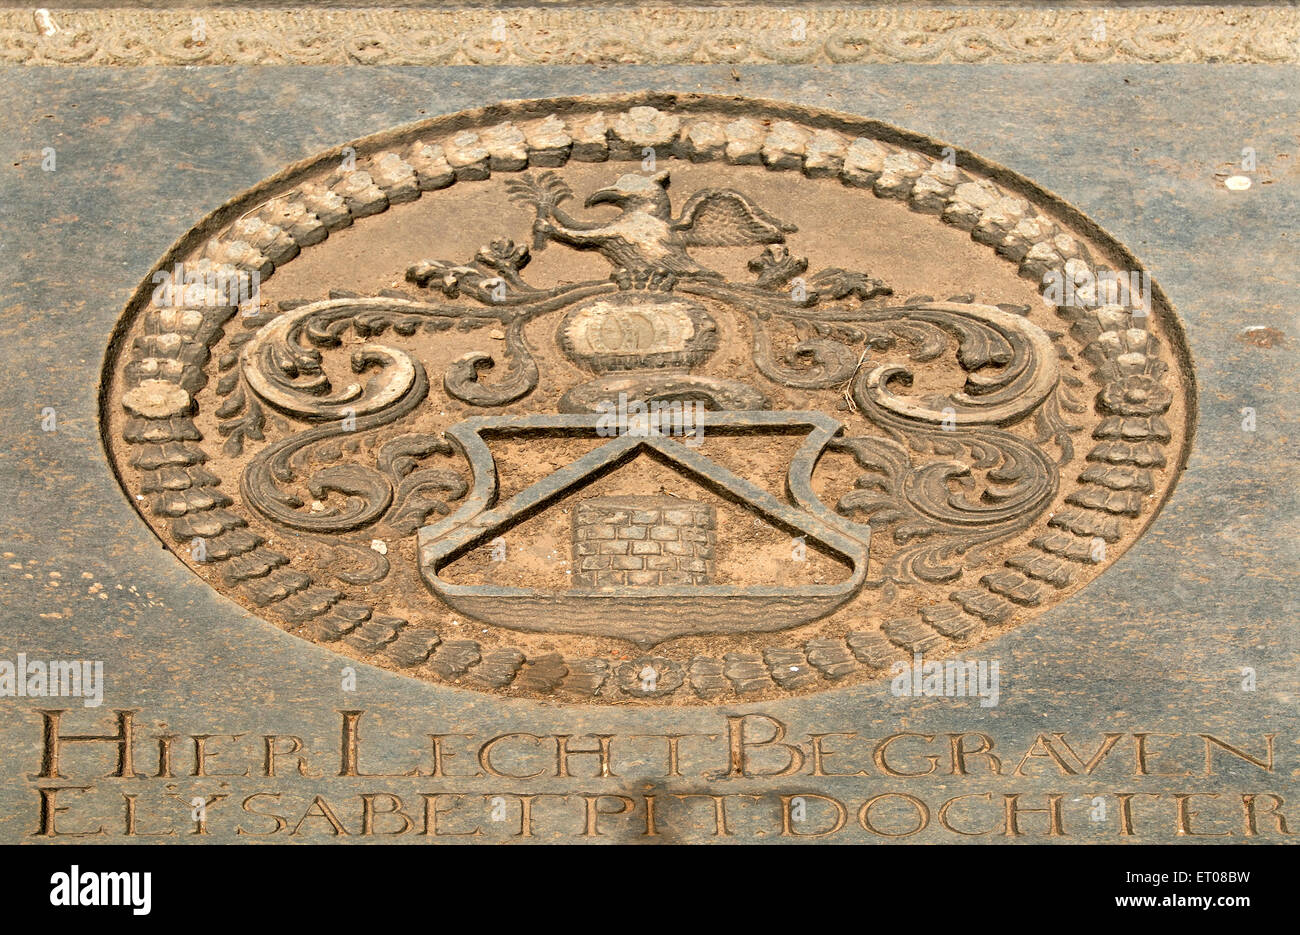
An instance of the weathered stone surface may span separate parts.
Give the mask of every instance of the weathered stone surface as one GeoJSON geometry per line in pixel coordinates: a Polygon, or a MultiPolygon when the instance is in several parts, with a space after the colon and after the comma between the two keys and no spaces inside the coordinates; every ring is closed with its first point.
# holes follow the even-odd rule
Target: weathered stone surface
{"type": "MultiPolygon", "coordinates": [[[[4,515],[6,658],[88,658],[106,661],[104,706],[84,709],[78,700],[8,697],[0,729],[12,766],[0,773],[0,838],[31,841],[39,825],[41,714],[59,706],[65,734],[113,734],[118,710],[137,709],[138,833],[172,827],[178,835],[193,831],[184,800],[202,789],[199,779],[155,780],[158,724],[178,735],[176,775],[193,771],[191,734],[213,735],[211,763],[250,773],[223,779],[233,798],[283,791],[287,827],[269,840],[336,840],[324,819],[288,836],[315,794],[324,795],[354,838],[362,832],[355,780],[338,777],[340,710],[359,710],[363,769],[397,777],[418,766],[422,776],[367,781],[396,793],[415,814],[434,768],[427,734],[443,734],[446,776],[473,773],[477,748],[490,739],[524,731],[497,744],[494,764],[542,776],[508,781],[511,790],[579,795],[599,787],[632,796],[631,812],[598,820],[602,836],[644,841],[646,783],[661,784],[659,830],[685,840],[710,840],[711,816],[674,810],[671,793],[701,786],[759,796],[765,820],[730,798],[732,833],[743,840],[779,839],[777,781],[763,775],[784,765],[779,742],[800,745],[804,765],[781,781],[843,799],[851,819],[830,840],[881,840],[851,818],[866,798],[831,776],[864,770],[882,789],[904,788],[880,775],[871,751],[880,738],[904,730],[940,739],[898,741],[886,756],[898,766],[942,758],[934,774],[904,787],[929,805],[931,823],[908,840],[958,841],[933,818],[945,801],[977,788],[1040,808],[1049,793],[1062,793],[1064,841],[1122,839],[1114,807],[1104,822],[1089,818],[1091,796],[1142,788],[1166,797],[1139,809],[1132,840],[1175,840],[1177,817],[1171,795],[1213,790],[1219,797],[1194,802],[1199,829],[1226,831],[1225,841],[1282,840],[1263,815],[1250,837],[1242,825],[1242,791],[1293,796],[1295,767],[1283,736],[1271,771],[1197,735],[1219,737],[1254,757],[1266,757],[1265,726],[1286,718],[1278,698],[1294,691],[1288,574],[1294,560],[1285,489],[1286,435],[1275,401],[1295,394],[1289,344],[1244,342],[1236,336],[1249,324],[1287,330],[1267,309],[1285,308],[1295,284],[1286,262],[1295,181],[1283,173],[1243,194],[1266,206],[1231,222],[1208,174],[1204,186],[1174,183],[1164,160],[1213,167],[1224,158],[1200,132],[1168,136],[1157,122],[1136,116],[1114,148],[1078,128],[1048,152],[1039,146],[1040,127],[1007,125],[1003,98],[974,95],[957,103],[926,96],[952,84],[943,71],[883,72],[852,68],[788,77],[743,71],[745,92],[849,110],[867,87],[888,91],[873,116],[934,132],[1061,192],[1161,269],[1198,362],[1202,405],[1192,459],[1176,494],[1140,540],[1132,530],[1146,525],[1164,476],[1182,470],[1182,420],[1161,410],[1164,397],[1126,381],[1168,362],[1169,336],[1149,314],[1139,328],[1129,310],[1093,309],[1052,323],[1076,349],[1066,367],[1085,387],[1086,426],[1060,492],[1037,526],[992,552],[1000,568],[971,568],[910,614],[905,589],[848,626],[758,638],[728,654],[701,643],[672,658],[663,647],[656,683],[676,671],[680,687],[665,695],[640,697],[618,688],[627,704],[590,708],[617,682],[607,667],[613,640],[591,639],[561,653],[566,675],[540,644],[554,636],[506,642],[466,614],[379,613],[357,597],[376,585],[347,585],[323,561],[294,570],[320,533],[273,531],[243,515],[212,407],[233,336],[255,333],[268,322],[228,316],[215,326],[192,309],[161,309],[146,334],[129,335],[122,353],[137,353],[104,434],[129,445],[117,466],[148,519],[165,497],[157,532],[181,560],[164,551],[125,502],[94,438],[98,400],[92,379],[71,379],[74,366],[94,366],[132,289],[147,281],[154,260],[200,215],[242,187],[342,140],[411,119],[392,87],[442,108],[489,104],[502,95],[491,85],[455,89],[431,73],[392,74],[376,88],[369,74],[338,74],[329,119],[284,102],[286,85],[306,92],[320,81],[294,75],[177,72],[151,87],[120,79],[133,116],[156,113],[195,90],[277,119],[276,137],[229,117],[218,103],[197,111],[184,137],[144,116],[131,137],[143,165],[176,166],[160,174],[103,174],[101,154],[113,151],[125,105],[97,99],[113,121],[100,128],[63,106],[59,95],[86,93],[113,77],[78,78],[74,70],[23,73],[0,94],[11,113],[56,115],[48,121],[14,120],[20,150],[36,154],[54,133],[60,149],[59,171],[18,173],[18,199],[45,247],[24,251],[12,223],[0,229],[5,256],[18,257],[17,309],[3,346],[10,379],[0,389],[11,412],[5,450],[12,452],[4,515]],[[948,646],[937,661],[1000,661],[1002,694],[995,713],[976,699],[897,694],[894,663],[914,663],[880,628],[894,619],[911,622],[897,632],[948,646]],[[971,776],[955,776],[948,734],[987,732],[1002,757],[1002,775],[974,774],[988,763],[969,756],[971,776]],[[1059,732],[1085,760],[1112,728],[1122,736],[1101,767],[1064,773],[1041,755],[1059,732]],[[264,732],[303,737],[313,778],[294,777],[289,756],[273,780],[265,769],[264,732]],[[746,776],[721,782],[737,722],[751,742],[762,743],[781,727],[771,761],[754,760],[746,776]],[[1132,775],[1134,734],[1161,735],[1152,776],[1132,775]],[[59,273],[94,252],[103,270],[93,296],[84,282],[59,273]],[[237,576],[253,589],[226,593],[196,586],[193,573],[237,576]],[[773,670],[805,667],[815,682],[787,687],[773,670]],[[64,220],[74,206],[83,233],[75,252],[64,220]],[[555,776],[557,736],[568,738],[566,773],[555,776]],[[611,748],[612,777],[599,779],[602,742],[611,748]],[[1261,691],[1243,691],[1243,667],[1261,678],[1261,691]],[[127,397],[149,379],[176,387],[127,397]],[[1151,217],[1185,217],[1175,228],[1151,228],[1151,217]],[[271,618],[320,645],[273,632],[271,618]],[[56,431],[42,431],[38,414],[55,409],[56,431]],[[670,770],[666,735],[682,735],[670,770]],[[339,688],[343,670],[354,670],[355,692],[339,688]],[[77,316],[38,314],[41,308],[78,309],[77,316]],[[198,414],[174,410],[183,391],[198,414]],[[1076,485],[1090,503],[1064,503],[1076,485]],[[823,755],[821,773],[814,774],[814,743],[823,755]],[[194,540],[206,543],[206,562],[196,558],[194,540]]],[[[347,200],[312,188],[256,216],[304,248],[263,285],[268,321],[282,298],[323,300],[335,288],[373,298],[402,279],[322,277],[292,293],[275,294],[328,240],[305,241],[353,223],[347,200]]],[[[1286,107],[1276,93],[1279,71],[1228,75],[1155,68],[1141,76],[1154,113],[1209,114],[1228,91],[1251,139],[1263,139],[1286,107]]],[[[1014,277],[1087,255],[1097,262],[1090,235],[989,212],[988,241],[970,240],[1014,277]]],[[[108,840],[127,840],[110,746],[67,746],[64,784],[88,784],[90,792],[60,795],[62,830],[105,825],[108,840]]],[[[397,487],[414,477],[401,507],[441,519],[431,504],[449,481],[435,476],[415,477],[448,459],[430,441],[387,450],[397,487]]],[[[933,214],[913,182],[906,199],[869,202],[964,238],[993,203],[957,211],[959,184],[933,214]]],[[[1027,69],[1021,81],[963,71],[962,81],[985,81],[1021,104],[1018,113],[1063,109],[1051,69],[1027,69]]],[[[320,344],[338,389],[354,380],[363,386],[386,368],[355,376],[350,352],[362,341],[387,346],[416,336],[398,319],[362,338],[350,331],[342,351],[320,344]]],[[[496,319],[480,329],[439,331],[442,339],[493,352],[499,367],[482,375],[487,388],[508,379],[510,334],[496,319]]],[[[1126,92],[1114,75],[1079,69],[1075,98],[1117,105],[1126,92]]],[[[350,547],[372,552],[371,540],[388,542],[385,559],[414,562],[411,542],[364,528],[343,537],[350,547]]],[[[214,841],[237,841],[236,828],[268,829],[273,823],[209,809],[209,833],[214,841]]],[[[580,835],[584,810],[536,812],[538,835],[580,835]]],[[[402,433],[380,433],[379,445],[327,454],[314,467],[379,463],[381,448],[402,433]]],[[[361,495],[296,488],[305,514],[325,515],[361,495]]],[[[535,74],[537,93],[583,92],[596,73],[535,74]]],[[[509,840],[519,825],[466,811],[455,830],[481,828],[484,840],[509,840]]],[[[912,287],[884,304],[981,290],[962,281],[912,287]]],[[[787,216],[791,201],[731,179],[775,218],[818,230],[787,216]]],[[[886,448],[862,446],[853,474],[887,480],[886,448]]],[[[267,410],[262,439],[247,436],[250,453],[286,437],[281,410],[267,410]]],[[[810,404],[818,391],[785,386],[773,392],[771,412],[810,404]]],[[[578,202],[633,166],[583,164],[613,177],[574,182],[578,202]]],[[[684,69],[692,84],[735,94],[731,77],[684,69]]],[[[1018,840],[1048,840],[1044,815],[1022,814],[1018,840]]],[[[715,183],[673,178],[674,215],[692,193],[715,183]]],[[[809,178],[810,150],[801,168],[751,171],[839,185],[836,177],[809,178]]],[[[746,379],[725,344],[710,361],[728,361],[726,379],[746,379]]],[[[998,829],[1002,806],[962,817],[998,829]]],[[[564,570],[572,554],[537,555],[538,567],[564,570]]],[[[487,787],[443,779],[445,789],[477,797],[487,787]]],[[[871,198],[876,179],[838,189],[871,198]]],[[[808,291],[829,297],[840,287],[812,279],[808,291]]],[[[774,253],[761,267],[781,277],[785,260],[774,253]]],[[[871,364],[888,358],[889,347],[872,343],[871,364]]],[[[474,282],[451,280],[466,304],[474,282]]],[[[719,159],[682,160],[704,173],[719,159]]],[[[361,218],[351,240],[386,213],[361,218]]],[[[448,258],[464,265],[481,244],[448,258]]],[[[363,476],[332,476],[355,490],[363,476]]],[[[1172,390],[1178,363],[1159,377],[1172,390]]],[[[889,261],[870,272],[889,282],[889,261]]]]}

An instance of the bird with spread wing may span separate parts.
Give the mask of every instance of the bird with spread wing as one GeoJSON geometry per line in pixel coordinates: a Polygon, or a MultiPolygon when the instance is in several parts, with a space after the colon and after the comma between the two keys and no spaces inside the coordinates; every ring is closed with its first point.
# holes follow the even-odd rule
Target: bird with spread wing
{"type": "Polygon", "coordinates": [[[704,189],[689,197],[679,217],[674,219],[667,189],[669,174],[665,171],[652,175],[626,174],[612,186],[596,191],[584,202],[588,208],[607,203],[621,209],[616,217],[593,220],[574,218],[559,206],[573,195],[568,186],[553,173],[513,180],[507,185],[512,198],[533,205],[536,211],[534,226],[534,250],[541,250],[549,239],[580,249],[596,250],[615,266],[639,275],[665,271],[675,276],[720,278],[720,274],[699,265],[686,251],[689,246],[738,246],[785,243],[785,235],[798,229],[768,214],[739,192],[728,189],[704,189]]]}

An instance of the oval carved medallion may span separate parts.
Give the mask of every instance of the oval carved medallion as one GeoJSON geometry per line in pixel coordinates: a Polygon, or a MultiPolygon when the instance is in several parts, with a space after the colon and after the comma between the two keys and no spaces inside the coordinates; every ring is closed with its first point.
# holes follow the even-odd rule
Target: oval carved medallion
{"type": "Polygon", "coordinates": [[[214,588],[276,625],[351,658],[476,691],[586,703],[704,704],[777,697],[881,678],[895,662],[953,655],[1030,620],[1099,576],[1149,525],[1184,466],[1195,399],[1180,327],[1164,296],[1129,252],[1077,211],[1001,166],[875,121],[763,101],[656,95],[518,102],[432,120],[368,137],[290,168],[209,215],[158,263],[125,311],[105,367],[102,432],[123,487],[161,540],[214,588]]]}

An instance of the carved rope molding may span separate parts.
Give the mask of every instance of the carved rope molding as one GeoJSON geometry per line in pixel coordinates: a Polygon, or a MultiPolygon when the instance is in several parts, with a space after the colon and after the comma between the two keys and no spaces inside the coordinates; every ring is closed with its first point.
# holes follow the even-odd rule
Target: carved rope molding
{"type": "Polygon", "coordinates": [[[164,11],[125,9],[82,11],[11,9],[0,11],[0,64],[67,66],[241,65],[264,64],[317,65],[754,64],[893,63],[925,64],[1134,63],[1225,63],[1292,64],[1300,62],[1300,16],[1294,7],[1225,6],[1221,7],[1155,6],[1117,9],[976,8],[884,10],[821,7],[789,10],[761,8],[514,8],[506,10],[206,9],[164,11]]]}
{"type": "MultiPolygon", "coordinates": [[[[1186,452],[1165,453],[1172,433],[1162,417],[1172,398],[1163,385],[1172,348],[1161,345],[1132,307],[1057,308],[1078,353],[1093,367],[1101,415],[1078,487],[1039,527],[1028,547],[970,585],[951,590],[947,603],[844,637],[772,644],[759,652],[694,657],[685,664],[655,657],[671,674],[651,697],[638,692],[631,676],[647,659],[565,658],[556,653],[530,658],[516,647],[492,648],[376,612],[366,600],[317,582],[269,547],[219,489],[220,480],[202,466],[209,458],[194,420],[196,396],[209,380],[204,368],[237,313],[235,308],[160,308],[149,303],[147,279],[118,328],[127,335],[135,308],[142,324],[122,372],[123,439],[133,447],[129,463],[142,473],[136,497],[184,550],[196,537],[206,543],[205,565],[219,568],[228,585],[286,629],[319,643],[343,642],[365,661],[479,689],[520,688],[520,694],[651,699],[688,683],[699,699],[712,703],[831,684],[853,673],[879,674],[906,654],[958,648],[991,628],[1014,624],[1018,613],[1075,584],[1078,569],[1105,561],[1095,544],[1119,542],[1124,525],[1151,522],[1152,469],[1181,461],[1186,452]]],[[[780,119],[764,130],[756,121],[726,121],[724,99],[693,96],[676,107],[678,121],[628,95],[597,99],[562,117],[524,102],[508,115],[499,107],[390,131],[357,142],[358,163],[328,190],[313,181],[336,152],[299,165],[227,205],[172,250],[161,266],[183,258],[233,273],[257,270],[264,278],[337,230],[439,189],[524,170],[520,152],[548,166],[560,161],[615,161],[648,145],[699,159],[725,160],[727,149],[695,150],[688,141],[700,122],[717,121],[732,142],[761,151],[766,168],[866,189],[963,230],[1035,282],[1051,269],[1076,278],[1103,267],[1049,215],[1012,186],[986,177],[993,167],[961,152],[955,168],[898,141],[912,136],[862,118],[833,130],[802,109],[765,103],[780,119]],[[455,138],[454,152],[475,152],[474,162],[449,161],[443,144],[455,138]],[[516,115],[525,129],[501,120],[516,115]]],[[[1179,327],[1155,284],[1152,313],[1176,336],[1179,327]]],[[[1126,252],[1081,216],[1070,220],[1093,241],[1126,252]]]]}

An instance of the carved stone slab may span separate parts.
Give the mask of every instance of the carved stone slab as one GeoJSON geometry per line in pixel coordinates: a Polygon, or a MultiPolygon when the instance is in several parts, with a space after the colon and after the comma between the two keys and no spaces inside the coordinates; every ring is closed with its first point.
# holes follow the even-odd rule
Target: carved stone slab
{"type": "MultiPolygon", "coordinates": [[[[1296,836],[1294,455],[1296,224],[1293,76],[1280,66],[732,66],[732,36],[761,22],[736,6],[730,34],[691,27],[680,52],[715,64],[636,68],[7,68],[0,94],[9,121],[0,245],[4,282],[0,673],[0,840],[17,843],[870,842],[956,843],[1285,842],[1296,836]],[[1130,301],[1144,298],[1142,269],[1118,238],[1160,277],[1146,304],[1096,303],[1099,271],[1127,271],[1130,301]],[[643,106],[680,123],[635,152],[616,128],[643,106]],[[1025,264],[1045,252],[1025,219],[1044,224],[1072,282],[1025,264]],[[611,199],[642,193],[623,244],[604,237],[628,213],[611,199]],[[838,296],[823,269],[863,277],[838,296]],[[1075,525],[1083,516],[1117,531],[1114,542],[1075,525]],[[437,113],[445,120],[361,137],[437,113]],[[512,93],[550,100],[500,105],[512,93]]],[[[1033,41],[1000,6],[977,35],[967,8],[922,12],[946,23],[941,57],[1094,55],[1094,17],[1103,17],[1112,58],[1236,60],[1239,49],[1160,11],[1133,10],[1160,32],[1139,34],[1114,10],[1045,11],[1033,41]]],[[[55,8],[50,38],[28,7],[12,55],[183,56],[197,10],[173,10],[177,40],[150,47],[55,8]]],[[[211,17],[206,61],[325,47],[263,39],[211,17]]],[[[626,54],[585,34],[521,32],[503,7],[517,50],[626,54]]],[[[870,13],[870,49],[925,56],[904,15],[870,13]]],[[[363,12],[339,11],[338,47],[368,49],[363,12]]],[[[1247,31],[1255,15],[1200,7],[1185,15],[1247,31]]],[[[46,900],[50,873],[22,887],[30,859],[11,880],[23,899],[46,900]]],[[[807,7],[816,56],[843,50],[807,7]]],[[[1250,42],[1294,49],[1286,31],[1253,30],[1250,42]]],[[[51,850],[63,870],[114,865],[51,850]]],[[[158,904],[193,890],[154,878],[158,904]]],[[[456,21],[470,26],[492,29],[486,6],[456,21]]],[[[313,20],[259,12],[291,32],[313,20]]],[[[402,47],[437,52],[415,27],[402,47]]]]}
{"type": "Polygon", "coordinates": [[[1159,289],[1130,253],[1070,206],[980,157],[874,121],[775,104],[705,97],[539,101],[505,105],[383,132],[284,171],[205,219],[161,261],[125,311],[106,383],[104,434],[124,487],[162,540],[210,584],[291,633],[412,676],[505,693],[603,701],[685,704],[806,692],[873,678],[916,651],[940,658],[1031,619],[1100,575],[1135,540],[1169,494],[1185,459],[1194,405],[1180,325],[1159,289]],[[594,677],[630,660],[644,682],[594,677]],[[515,660],[484,678],[487,659],[515,660]]]}

